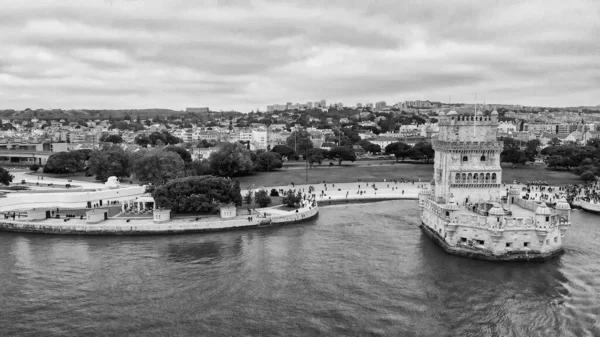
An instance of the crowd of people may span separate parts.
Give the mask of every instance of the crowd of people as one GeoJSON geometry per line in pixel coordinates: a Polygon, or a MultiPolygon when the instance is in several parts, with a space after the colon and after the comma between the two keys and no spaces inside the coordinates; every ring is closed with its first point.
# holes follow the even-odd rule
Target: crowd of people
{"type": "Polygon", "coordinates": [[[581,200],[592,203],[600,203],[600,194],[598,190],[600,189],[600,183],[595,182],[593,183],[568,185],[561,188],[566,196],[567,201],[571,202],[581,200]]]}

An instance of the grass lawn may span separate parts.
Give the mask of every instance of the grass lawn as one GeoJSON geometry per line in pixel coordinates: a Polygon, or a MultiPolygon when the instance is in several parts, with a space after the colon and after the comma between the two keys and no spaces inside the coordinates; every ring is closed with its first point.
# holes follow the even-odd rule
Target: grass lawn
{"type": "MultiPolygon", "coordinates": [[[[388,161],[381,163],[357,163],[339,166],[318,166],[308,170],[308,182],[314,184],[322,181],[333,182],[354,182],[358,179],[365,181],[378,181],[398,179],[403,179],[411,181],[431,181],[433,176],[433,164],[398,163],[393,165],[388,161]]],[[[515,180],[522,182],[539,180],[547,182],[552,185],[561,185],[577,183],[581,182],[578,176],[568,171],[557,171],[547,170],[544,165],[534,166],[519,166],[513,169],[510,165],[503,165],[503,183],[511,183],[515,180]]],[[[274,172],[260,172],[238,178],[242,189],[246,189],[251,186],[258,187],[284,186],[293,182],[297,184],[306,184],[306,171],[304,167],[293,165],[274,172]]]]}

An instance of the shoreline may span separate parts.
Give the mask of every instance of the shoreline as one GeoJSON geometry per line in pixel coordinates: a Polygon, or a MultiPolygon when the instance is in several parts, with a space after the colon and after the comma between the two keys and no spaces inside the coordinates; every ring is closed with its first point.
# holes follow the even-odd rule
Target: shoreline
{"type": "Polygon", "coordinates": [[[84,222],[78,222],[71,224],[62,222],[58,223],[49,223],[45,220],[39,221],[0,221],[0,231],[35,234],[64,235],[109,236],[129,236],[164,235],[215,232],[254,228],[263,228],[298,223],[310,220],[318,216],[318,207],[305,207],[297,210],[300,212],[262,218],[251,221],[241,219],[214,221],[197,221],[186,218],[174,219],[168,222],[160,223],[147,222],[148,219],[129,222],[112,218],[99,224],[88,224],[84,222]]]}
{"type": "Polygon", "coordinates": [[[366,203],[395,200],[418,200],[418,191],[424,183],[397,183],[384,181],[385,182],[325,183],[288,186],[264,187],[254,188],[259,189],[293,190],[307,193],[310,185],[314,190],[316,206],[312,207],[307,205],[297,208],[297,213],[293,211],[285,212],[269,212],[270,207],[256,209],[260,214],[265,212],[270,215],[263,217],[252,216],[251,222],[245,215],[241,213],[232,218],[224,219],[214,217],[198,219],[191,217],[175,217],[165,223],[155,223],[152,217],[135,219],[114,216],[96,224],[87,223],[85,219],[70,218],[70,220],[50,218],[41,220],[12,220],[8,219],[0,220],[0,231],[40,234],[59,235],[119,236],[128,235],[132,236],[145,235],[161,235],[212,232],[276,226],[303,222],[318,217],[318,209],[325,206],[357,203],[366,203]]]}

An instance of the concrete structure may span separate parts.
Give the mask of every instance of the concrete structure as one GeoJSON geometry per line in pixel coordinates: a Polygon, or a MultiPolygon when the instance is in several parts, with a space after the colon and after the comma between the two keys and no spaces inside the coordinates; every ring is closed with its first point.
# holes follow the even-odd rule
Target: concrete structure
{"type": "Polygon", "coordinates": [[[220,217],[225,219],[226,218],[233,218],[237,216],[237,210],[235,206],[236,205],[224,205],[220,207],[220,217]]]}
{"type": "Polygon", "coordinates": [[[155,209],[153,212],[153,222],[156,223],[162,223],[167,222],[171,220],[171,210],[169,209],[155,209]]]}
{"type": "Polygon", "coordinates": [[[115,176],[110,176],[105,183],[105,185],[106,187],[111,189],[118,188],[119,186],[118,178],[115,176]]]}
{"type": "Polygon", "coordinates": [[[39,165],[45,165],[48,159],[53,153],[49,151],[40,151],[18,150],[0,150],[0,163],[4,164],[19,165],[31,165],[35,163],[39,165]]]}
{"type": "Polygon", "coordinates": [[[86,212],[86,223],[92,224],[96,224],[104,221],[108,219],[108,210],[106,209],[102,209],[98,208],[86,212]]]}
{"type": "Polygon", "coordinates": [[[46,209],[35,209],[27,211],[27,220],[32,221],[39,220],[43,220],[50,217],[50,211],[46,209]]]}
{"type": "Polygon", "coordinates": [[[496,134],[498,126],[498,115],[495,110],[489,117],[477,112],[475,115],[460,115],[451,110],[448,114],[439,116],[440,134],[432,143],[435,150],[434,180],[431,189],[423,189],[419,194],[419,207],[421,211],[422,230],[448,253],[485,260],[544,260],[562,253],[562,239],[566,230],[570,225],[570,207],[564,200],[560,200],[553,211],[544,203],[521,199],[520,189],[515,186],[511,187],[507,196],[503,199],[504,191],[501,186],[502,170],[500,166],[500,153],[503,149],[503,143],[496,140],[496,134]]]}
{"type": "Polygon", "coordinates": [[[87,192],[51,193],[10,193],[4,198],[0,204],[0,212],[38,208],[92,208],[95,203],[101,206],[109,204],[112,201],[122,201],[134,199],[144,194],[145,190],[145,186],[134,186],[123,188],[102,190],[87,192]]]}

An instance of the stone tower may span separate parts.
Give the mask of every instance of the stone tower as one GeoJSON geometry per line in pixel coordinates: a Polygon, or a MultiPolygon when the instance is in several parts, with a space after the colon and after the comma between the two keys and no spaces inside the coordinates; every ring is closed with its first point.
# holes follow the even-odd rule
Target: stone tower
{"type": "Polygon", "coordinates": [[[480,202],[499,201],[501,194],[502,170],[500,164],[500,154],[503,149],[503,142],[497,140],[498,114],[495,110],[490,116],[485,116],[479,111],[473,115],[460,115],[455,111],[451,111],[446,114],[439,114],[439,136],[431,142],[435,151],[434,174],[434,201],[439,202],[444,202],[453,196],[460,205],[469,202],[480,202]]]}

